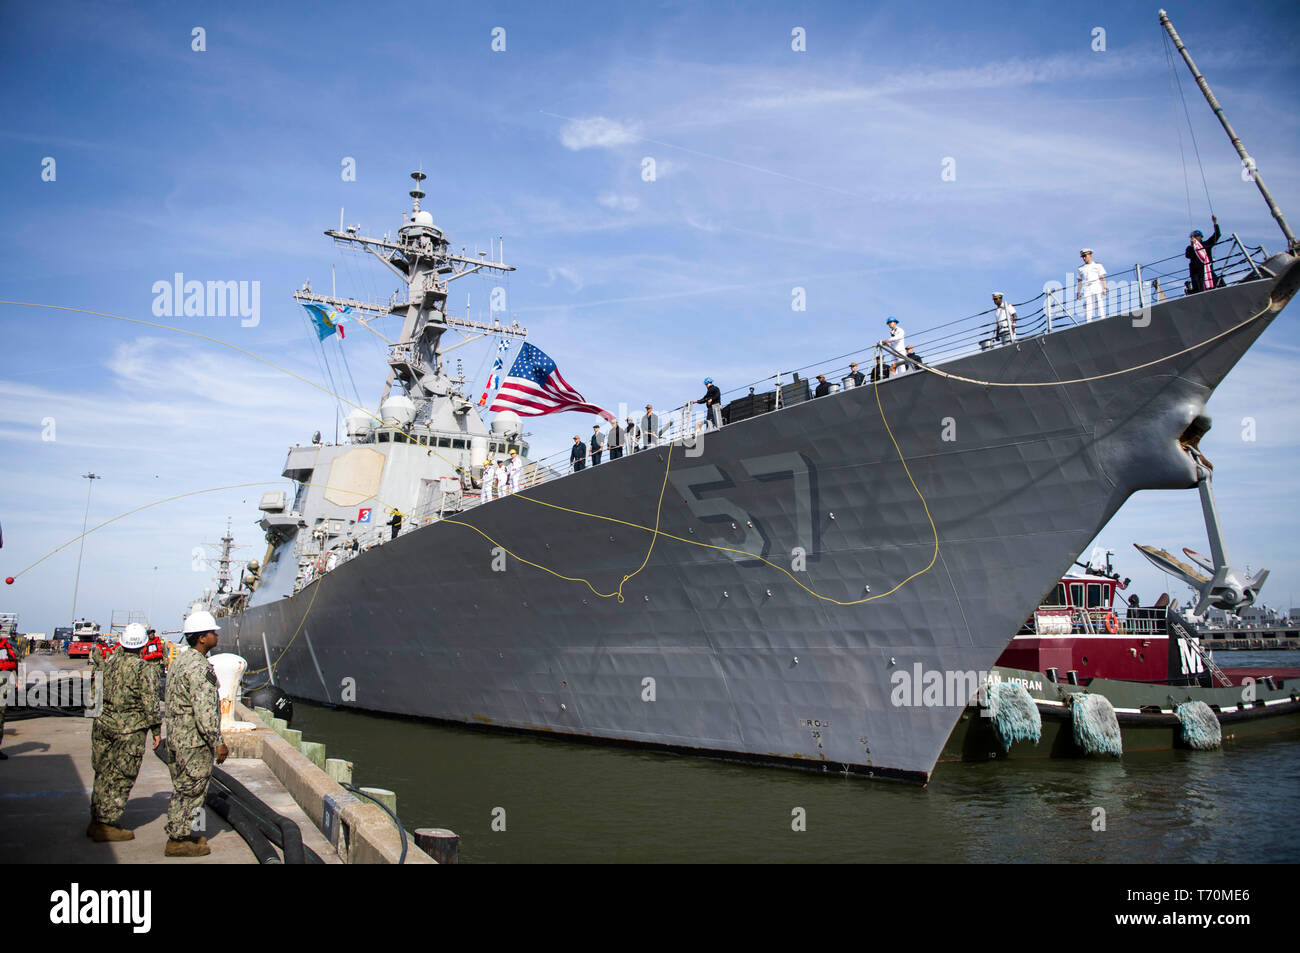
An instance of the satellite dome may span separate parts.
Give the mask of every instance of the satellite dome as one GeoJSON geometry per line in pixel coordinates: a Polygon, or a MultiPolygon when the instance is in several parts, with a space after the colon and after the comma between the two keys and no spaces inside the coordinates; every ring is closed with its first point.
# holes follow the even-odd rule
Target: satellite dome
{"type": "Polygon", "coordinates": [[[431,214],[424,210],[417,210],[411,214],[411,224],[416,225],[433,227],[433,219],[431,214]]]}
{"type": "Polygon", "coordinates": [[[408,396],[396,395],[389,398],[382,403],[380,409],[380,416],[385,426],[394,427],[400,427],[413,421],[415,414],[415,404],[408,396]]]}
{"type": "Polygon", "coordinates": [[[521,433],[521,420],[518,414],[512,411],[507,410],[499,412],[493,420],[491,426],[492,434],[500,436],[506,436],[521,433]]]}
{"type": "Polygon", "coordinates": [[[371,412],[358,408],[349,413],[345,421],[345,429],[349,439],[354,442],[362,442],[367,439],[377,422],[371,412]]]}

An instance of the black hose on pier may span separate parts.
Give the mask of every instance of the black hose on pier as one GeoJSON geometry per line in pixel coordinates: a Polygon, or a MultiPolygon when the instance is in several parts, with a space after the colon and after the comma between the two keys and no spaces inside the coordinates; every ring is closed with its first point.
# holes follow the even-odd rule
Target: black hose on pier
{"type": "Polygon", "coordinates": [[[371,795],[346,782],[339,782],[344,789],[358,796],[368,799],[382,808],[394,822],[401,837],[401,852],[398,865],[404,864],[408,850],[408,840],[405,830],[396,814],[383,802],[371,795]]]}
{"type": "Polygon", "coordinates": [[[209,791],[206,800],[207,806],[224,819],[241,835],[261,865],[283,863],[280,855],[260,828],[256,820],[237,802],[233,801],[225,791],[209,791]]]}
{"type": "Polygon", "coordinates": [[[245,786],[219,767],[213,767],[212,780],[217,784],[258,823],[269,839],[284,852],[284,863],[289,864],[322,863],[321,859],[303,844],[301,831],[296,822],[276,812],[249,791],[245,786]]]}

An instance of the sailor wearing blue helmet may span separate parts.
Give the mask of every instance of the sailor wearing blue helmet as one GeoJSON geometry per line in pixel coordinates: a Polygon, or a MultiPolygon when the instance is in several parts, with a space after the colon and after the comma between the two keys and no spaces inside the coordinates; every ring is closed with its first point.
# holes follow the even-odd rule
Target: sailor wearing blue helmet
{"type": "MultiPolygon", "coordinates": [[[[896,317],[890,316],[886,322],[890,329],[889,336],[879,343],[884,345],[888,345],[900,355],[905,354],[905,332],[903,328],[896,317]]],[[[886,361],[890,356],[886,355],[886,361]]]]}
{"type": "Polygon", "coordinates": [[[705,377],[706,394],[694,403],[705,405],[706,419],[700,426],[716,429],[721,428],[721,394],[719,389],[714,383],[712,377],[705,377]]]}

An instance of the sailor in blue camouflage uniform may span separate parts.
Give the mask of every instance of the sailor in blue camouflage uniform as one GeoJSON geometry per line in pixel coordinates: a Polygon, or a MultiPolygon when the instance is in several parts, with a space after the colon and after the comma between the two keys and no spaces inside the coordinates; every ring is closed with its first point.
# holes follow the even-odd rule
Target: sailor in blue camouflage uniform
{"type": "Polygon", "coordinates": [[[164,856],[203,856],[211,853],[205,837],[192,835],[192,819],[203,807],[213,766],[224,762],[228,754],[220,732],[220,712],[217,677],[206,656],[218,643],[218,627],[210,612],[196,611],[186,618],[183,631],[191,650],[181,653],[167,671],[164,720],[169,753],[169,767],[174,791],[168,806],[166,831],[168,838],[164,856]]]}
{"type": "Polygon", "coordinates": [[[132,840],[134,833],[118,825],[139,772],[149,731],[153,732],[153,747],[157,749],[161,736],[162,708],[159,694],[160,676],[157,667],[141,658],[148,637],[143,625],[132,623],[126,627],[120,641],[120,649],[105,658],[98,670],[102,707],[92,726],[91,755],[94,778],[91,801],[91,820],[86,834],[97,842],[132,840]]]}

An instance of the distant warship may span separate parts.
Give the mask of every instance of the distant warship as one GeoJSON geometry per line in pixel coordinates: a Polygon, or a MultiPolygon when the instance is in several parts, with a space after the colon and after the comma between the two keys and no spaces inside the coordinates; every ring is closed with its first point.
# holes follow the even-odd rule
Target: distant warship
{"type": "MultiPolygon", "coordinates": [[[[297,300],[364,321],[385,313],[403,318],[377,415],[359,408],[347,417],[347,443],[291,447],[283,471],[293,491],[266,493],[260,507],[269,550],[248,586],[222,597],[229,611],[222,639],[292,696],[345,707],[857,774],[926,780],[969,697],[895,690],[913,671],[941,687],[957,674],[990,670],[1022,622],[1130,495],[1140,489],[1197,487],[1208,397],[1300,286],[1297,246],[1271,256],[1238,242],[1214,289],[1191,295],[1137,273],[1142,320],[1124,314],[1084,323],[1041,297],[1036,327],[1023,315],[1017,340],[995,344],[946,332],[947,358],[916,334],[925,362],[892,377],[810,400],[806,379],[732,402],[724,425],[697,442],[687,419],[656,446],[563,477],[529,461],[521,492],[481,504],[476,490],[485,460],[530,455],[518,415],[502,411],[488,425],[442,361],[444,333],[524,338],[525,328],[453,316],[446,307],[449,283],[468,274],[509,270],[500,253],[459,256],[422,205],[424,174],[415,172],[412,207],[394,238],[366,238],[354,226],[325,232],[334,242],[371,252],[401,279],[406,291],[381,305],[299,290],[297,300]]],[[[884,353],[885,362],[907,368],[906,354],[884,353]]]]}

